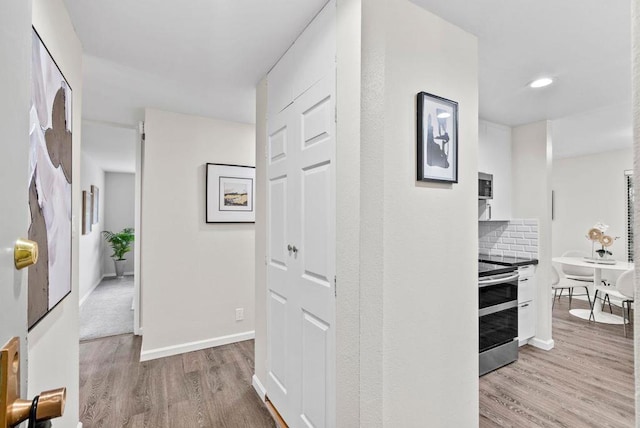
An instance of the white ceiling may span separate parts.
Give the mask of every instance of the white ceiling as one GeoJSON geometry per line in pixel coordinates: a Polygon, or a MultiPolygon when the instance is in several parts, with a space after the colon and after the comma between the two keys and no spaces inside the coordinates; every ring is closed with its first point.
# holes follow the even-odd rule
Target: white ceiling
{"type": "Polygon", "coordinates": [[[86,120],[82,121],[82,150],[88,154],[104,171],[113,172],[127,172],[132,173],[136,171],[135,159],[136,157],[135,152],[136,142],[138,138],[138,131],[134,128],[129,128],[109,123],[103,123],[86,120]]]}
{"type": "MultiPolygon", "coordinates": [[[[142,119],[144,106],[243,122],[255,122],[255,86],[327,0],[191,0],[187,2],[144,0],[125,2],[106,0],[64,0],[85,50],[83,118],[134,127],[142,119]]],[[[480,118],[511,126],[547,119],[554,120],[554,156],[563,157],[631,146],[630,0],[539,0],[535,2],[520,0],[411,0],[477,36],[479,41],[480,118]],[[553,86],[537,90],[528,89],[527,84],[543,74],[554,77],[553,86]]]]}
{"type": "Polygon", "coordinates": [[[253,123],[255,119],[255,86],[302,31],[327,0],[200,0],[178,1],[145,0],[127,1],[99,0],[65,0],[68,9],[86,55],[85,74],[86,106],[85,117],[134,124],[141,119],[141,107],[145,106],[169,108],[174,111],[253,123]]]}
{"type": "Polygon", "coordinates": [[[535,1],[513,0],[411,0],[479,38],[479,82],[480,114],[483,119],[512,126],[548,119],[555,120],[553,137],[554,155],[563,157],[631,146],[631,4],[629,0],[604,1],[600,0],[539,0],[535,1]],[[533,90],[526,85],[542,75],[555,78],[555,83],[549,87],[533,90]]]}
{"type": "MultiPolygon", "coordinates": [[[[322,7],[326,0],[190,0],[185,2],[152,0],[120,1],[106,0],[64,0],[84,49],[83,119],[135,127],[144,117],[144,106],[185,113],[248,123],[255,123],[255,88],[258,81],[263,77],[322,7]]],[[[83,137],[83,147],[106,170],[132,164],[132,148],[115,142],[112,137],[121,134],[121,130],[110,130],[104,125],[99,128],[107,135],[99,136],[98,127],[90,125],[83,137]],[[119,148],[122,165],[114,166],[113,162],[119,148]],[[110,144],[103,151],[99,148],[101,143],[110,144]],[[103,156],[112,161],[102,162],[103,156]]]]}

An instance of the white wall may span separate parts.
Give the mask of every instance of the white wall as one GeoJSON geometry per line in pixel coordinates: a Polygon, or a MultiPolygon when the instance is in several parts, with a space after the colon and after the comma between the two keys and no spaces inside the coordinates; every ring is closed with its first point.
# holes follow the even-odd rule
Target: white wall
{"type": "MultiPolygon", "coordinates": [[[[104,199],[104,226],[101,230],[106,230],[118,232],[125,228],[134,228],[135,222],[135,174],[127,173],[105,172],[104,199]]],[[[113,252],[110,245],[103,239],[103,270],[105,275],[115,275],[115,268],[112,256],[113,252]]],[[[126,254],[125,274],[133,274],[135,253],[134,247],[132,244],[132,251],[126,254]]]]}
{"type": "Polygon", "coordinates": [[[361,51],[362,9],[361,0],[337,0],[337,93],[336,106],[337,110],[336,139],[336,181],[342,184],[337,187],[336,202],[336,274],[339,284],[339,297],[336,303],[336,348],[340,350],[336,356],[336,427],[362,427],[360,407],[360,336],[360,295],[360,198],[353,196],[360,194],[360,148],[361,136],[360,132],[361,114],[360,110],[361,94],[361,51]]]}
{"type": "MultiPolygon", "coordinates": [[[[494,195],[493,199],[488,201],[491,206],[492,215],[492,219],[497,220],[507,220],[512,218],[511,211],[511,194],[512,190],[511,161],[511,128],[506,126],[490,122],[480,119],[479,124],[478,155],[478,171],[493,174],[494,182],[494,195]]],[[[485,205],[487,201],[482,201],[485,205]]]]}
{"type": "Polygon", "coordinates": [[[544,121],[512,128],[512,213],[515,218],[529,218],[538,220],[538,256],[539,262],[536,273],[538,288],[536,298],[537,317],[536,334],[531,343],[535,346],[545,349],[551,349],[554,345],[551,334],[552,326],[551,299],[549,299],[549,291],[551,276],[551,260],[552,256],[551,243],[551,187],[552,153],[551,126],[549,122],[544,121]]]}
{"type": "Polygon", "coordinates": [[[626,178],[623,171],[633,169],[633,149],[628,149],[601,153],[592,155],[554,160],[552,179],[552,188],[554,192],[553,249],[553,256],[561,256],[565,251],[578,250],[590,254],[592,249],[591,242],[585,238],[588,230],[596,223],[601,221],[610,226],[607,234],[620,237],[610,249],[615,259],[627,261],[627,233],[626,214],[627,210],[626,191],[626,178]]]}
{"type": "Polygon", "coordinates": [[[145,113],[145,139],[143,176],[141,269],[144,292],[142,296],[142,323],[144,327],[142,358],[147,359],[207,347],[224,342],[252,338],[254,327],[254,287],[255,241],[254,224],[205,224],[205,163],[210,162],[253,166],[255,162],[255,126],[251,125],[148,109],[145,113]],[[245,321],[235,322],[235,308],[244,308],[245,321]]]}
{"type": "Polygon", "coordinates": [[[103,242],[101,231],[104,230],[105,213],[104,208],[105,173],[91,156],[83,151],[81,155],[81,189],[90,192],[92,185],[99,187],[99,222],[93,225],[92,231],[86,235],[82,235],[80,226],[79,233],[79,293],[80,305],[87,298],[90,293],[99,283],[102,279],[103,275],[103,242]]]}
{"type": "MultiPolygon", "coordinates": [[[[477,193],[478,94],[477,39],[407,0],[363,3],[362,43],[361,194],[361,327],[364,337],[361,343],[361,394],[372,387],[382,394],[382,420],[369,419],[369,410],[377,417],[381,413],[361,400],[361,426],[442,427],[478,427],[478,388],[477,193]],[[416,93],[425,91],[459,102],[459,184],[416,183],[416,93]],[[456,304],[432,304],[434,291],[447,288],[447,300],[456,304]],[[382,340],[382,350],[374,341],[382,340]]],[[[375,393],[371,398],[378,404],[375,393]]]]}
{"type": "Polygon", "coordinates": [[[41,321],[28,335],[29,378],[28,383],[28,396],[32,397],[45,390],[63,386],[67,386],[67,399],[64,416],[53,423],[58,428],[75,428],[78,422],[79,410],[79,332],[78,322],[79,306],[79,236],[81,232],[81,151],[82,83],[82,48],[62,0],[33,0],[33,23],[73,90],[73,188],[72,203],[73,207],[72,280],[72,292],[41,321]]]}

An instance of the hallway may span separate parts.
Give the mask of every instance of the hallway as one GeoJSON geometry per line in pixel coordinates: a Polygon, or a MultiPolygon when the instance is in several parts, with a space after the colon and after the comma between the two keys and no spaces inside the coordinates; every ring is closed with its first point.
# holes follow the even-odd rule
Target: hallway
{"type": "Polygon", "coordinates": [[[85,428],[148,427],[192,427],[213,428],[276,427],[271,416],[251,385],[251,379],[254,369],[254,341],[246,341],[141,363],[139,361],[141,338],[133,335],[121,335],[80,343],[80,418],[85,428]]]}
{"type": "Polygon", "coordinates": [[[91,293],[80,309],[80,341],[88,340],[129,333],[133,333],[134,318],[132,307],[134,292],[134,276],[126,276],[122,278],[105,278],[91,293]]]}

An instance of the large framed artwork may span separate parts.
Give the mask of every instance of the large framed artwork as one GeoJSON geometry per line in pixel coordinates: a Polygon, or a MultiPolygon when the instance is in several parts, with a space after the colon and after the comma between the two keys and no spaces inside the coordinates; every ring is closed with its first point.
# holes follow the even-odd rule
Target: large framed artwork
{"type": "Polygon", "coordinates": [[[34,28],[32,34],[32,97],[30,111],[29,207],[31,221],[28,233],[29,239],[37,242],[39,247],[39,261],[30,268],[28,276],[28,329],[32,328],[71,292],[72,246],[72,89],[34,28]]]}
{"type": "Polygon", "coordinates": [[[207,223],[250,223],[255,222],[255,213],[254,209],[255,199],[254,191],[255,175],[255,167],[247,166],[222,164],[206,163],[206,210],[205,217],[207,223]]]}
{"type": "Polygon", "coordinates": [[[420,92],[417,97],[417,181],[428,181],[458,183],[458,103],[447,99],[424,92],[420,92]]]}

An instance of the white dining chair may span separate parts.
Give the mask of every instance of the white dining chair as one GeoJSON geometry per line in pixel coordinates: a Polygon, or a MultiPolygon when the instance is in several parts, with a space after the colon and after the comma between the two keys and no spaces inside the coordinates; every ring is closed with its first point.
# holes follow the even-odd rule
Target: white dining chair
{"type": "Polygon", "coordinates": [[[595,287],[595,291],[594,302],[591,308],[591,315],[593,315],[593,308],[600,292],[604,295],[603,300],[608,299],[610,308],[611,309],[610,297],[612,296],[621,300],[622,302],[623,324],[625,337],[627,337],[626,325],[627,321],[631,323],[630,312],[631,305],[634,301],[634,269],[623,272],[615,283],[615,286],[609,286],[599,285],[595,287]],[[626,305],[626,312],[625,309],[625,303],[626,305]]]}
{"type": "MultiPolygon", "coordinates": [[[[577,266],[566,264],[562,264],[561,268],[563,273],[566,278],[578,281],[589,282],[594,282],[594,273],[593,269],[577,266]]],[[[578,251],[568,251],[564,253],[563,252],[562,257],[574,257],[581,258],[588,257],[585,253],[578,251]]]]}
{"type": "MultiPolygon", "coordinates": [[[[585,289],[590,308],[592,307],[590,296],[588,288],[588,282],[566,278],[562,278],[559,274],[555,266],[551,266],[552,270],[552,280],[551,287],[554,293],[553,298],[552,309],[554,308],[556,300],[561,299],[563,290],[568,290],[569,300],[569,309],[571,309],[571,305],[574,294],[574,288],[581,287],[585,289]],[[558,295],[558,290],[561,293],[558,295]]],[[[590,314],[590,319],[594,315],[590,314]]]]}

